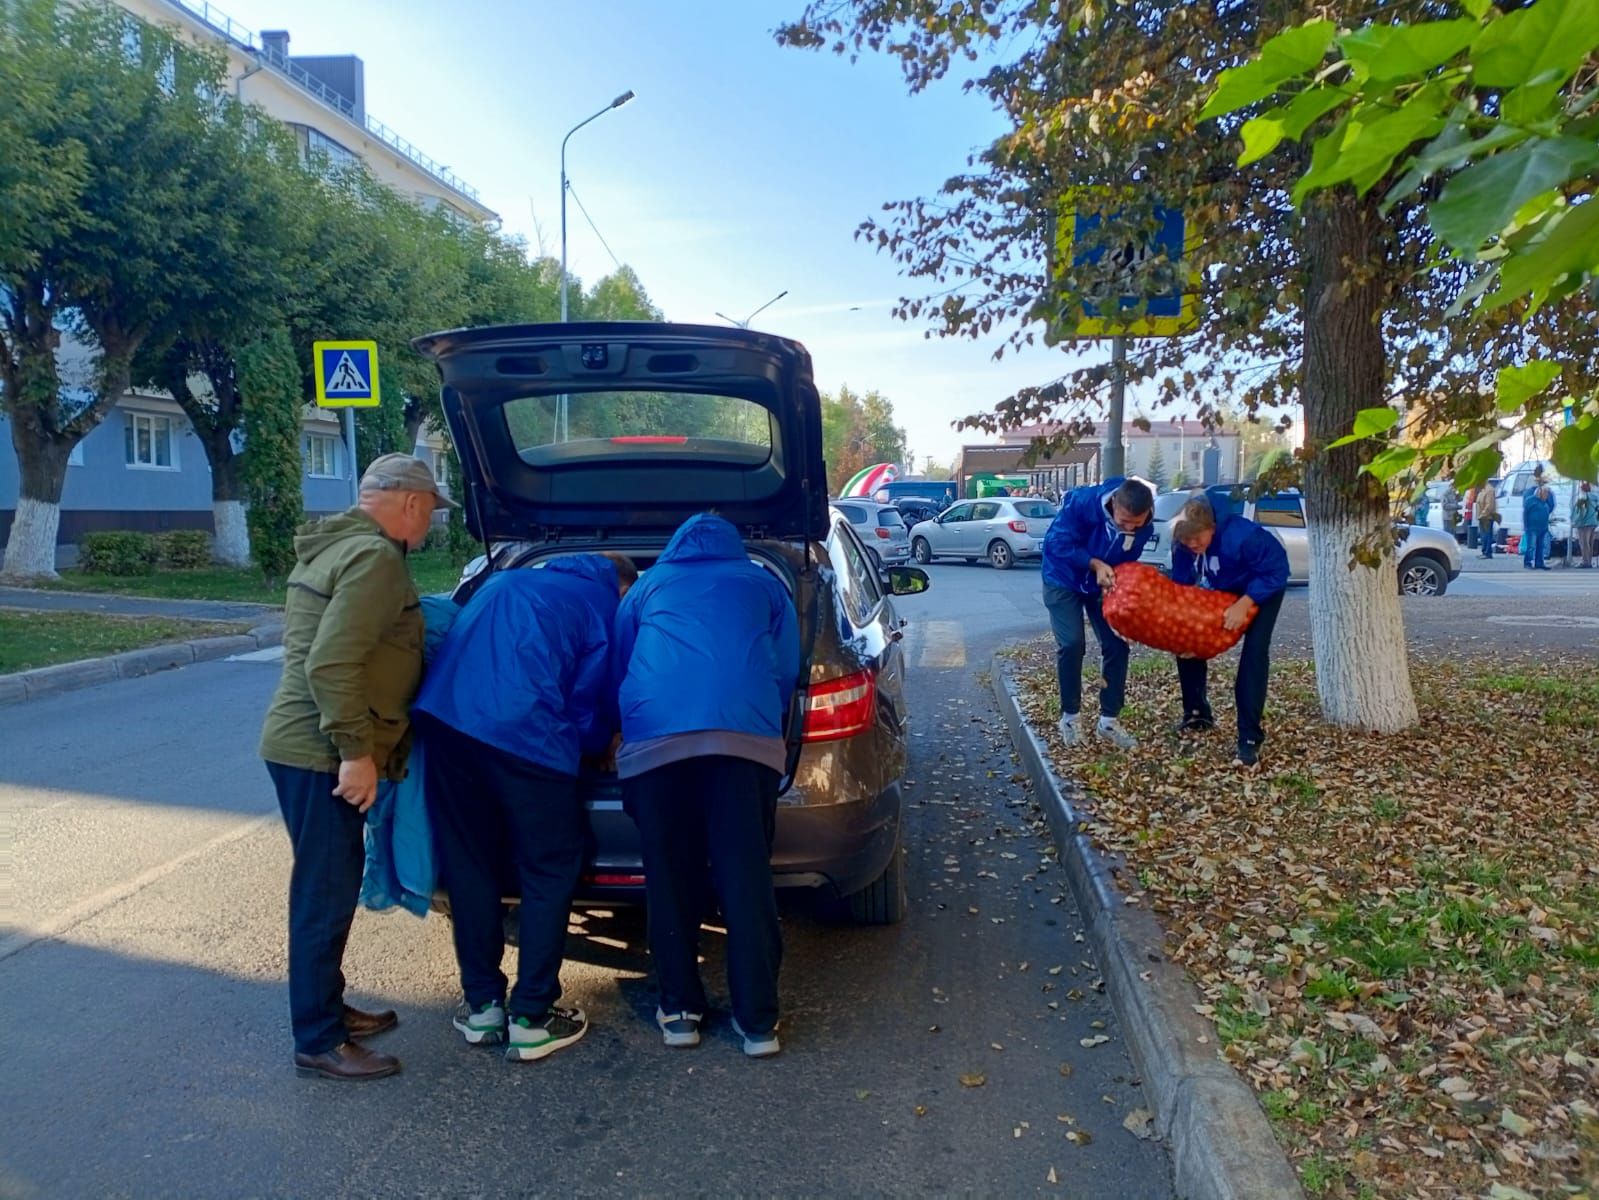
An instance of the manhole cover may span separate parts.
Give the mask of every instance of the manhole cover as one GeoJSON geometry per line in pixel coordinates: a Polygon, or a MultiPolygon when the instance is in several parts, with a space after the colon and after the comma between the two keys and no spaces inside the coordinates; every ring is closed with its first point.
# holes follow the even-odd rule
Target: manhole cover
{"type": "Polygon", "coordinates": [[[1581,628],[1599,628],[1599,617],[1557,614],[1504,614],[1487,617],[1487,621],[1497,624],[1519,626],[1581,628]]]}

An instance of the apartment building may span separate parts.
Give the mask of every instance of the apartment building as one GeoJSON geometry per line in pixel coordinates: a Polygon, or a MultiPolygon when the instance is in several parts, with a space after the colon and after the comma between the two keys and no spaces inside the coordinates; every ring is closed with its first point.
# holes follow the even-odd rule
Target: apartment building
{"type": "MultiPolygon", "coordinates": [[[[441,209],[462,221],[493,223],[499,220],[473,187],[366,111],[363,61],[355,55],[294,56],[288,30],[253,32],[205,0],[117,0],[118,6],[143,22],[173,29],[196,42],[226,51],[229,81],[239,99],[256,105],[294,130],[304,153],[325,155],[334,165],[359,159],[376,179],[426,208],[441,209]]],[[[204,450],[178,405],[162,392],[135,389],[74,451],[63,494],[59,538],[63,561],[85,532],[108,529],[212,529],[210,472],[204,450]]],[[[348,504],[352,467],[336,414],[307,406],[303,439],[306,511],[312,514],[336,511],[348,504]]],[[[14,455],[0,450],[0,543],[8,533],[17,502],[19,479],[14,455]]],[[[439,471],[443,456],[442,440],[424,432],[415,450],[439,471]]],[[[64,359],[82,358],[85,349],[67,344],[61,351],[64,359]]],[[[8,446],[11,439],[0,416],[0,442],[8,446]]]]}

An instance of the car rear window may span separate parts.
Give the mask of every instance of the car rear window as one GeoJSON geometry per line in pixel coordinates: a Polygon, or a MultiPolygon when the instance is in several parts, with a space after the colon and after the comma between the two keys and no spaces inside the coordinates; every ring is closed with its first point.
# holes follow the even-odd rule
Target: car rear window
{"type": "Polygon", "coordinates": [[[887,527],[903,526],[904,522],[898,510],[894,508],[883,508],[878,510],[877,517],[880,526],[887,527]]]}
{"type": "Polygon", "coordinates": [[[1189,500],[1197,498],[1188,492],[1171,492],[1157,495],[1154,500],[1154,507],[1153,511],[1154,519],[1160,521],[1170,521],[1178,515],[1189,500]]]}
{"type": "Polygon", "coordinates": [[[1057,511],[1055,506],[1047,501],[1037,500],[1023,500],[1014,503],[1015,509],[1019,516],[1025,519],[1052,518],[1056,515],[1057,511]]]}
{"type": "Polygon", "coordinates": [[[758,465],[770,460],[773,443],[772,416],[762,405],[743,397],[695,392],[636,391],[591,391],[560,396],[541,395],[516,398],[503,405],[504,416],[519,457],[534,466],[605,458],[654,459],[692,458],[758,465]]]}

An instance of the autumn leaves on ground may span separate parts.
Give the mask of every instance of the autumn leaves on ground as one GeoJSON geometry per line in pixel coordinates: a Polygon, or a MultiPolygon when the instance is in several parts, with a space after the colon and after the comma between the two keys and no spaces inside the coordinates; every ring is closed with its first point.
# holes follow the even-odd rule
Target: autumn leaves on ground
{"type": "Polygon", "coordinates": [[[1321,724],[1310,664],[1284,661],[1275,667],[1262,767],[1252,774],[1231,766],[1230,660],[1220,660],[1212,687],[1220,729],[1206,738],[1179,740],[1176,676],[1169,657],[1135,658],[1124,721],[1144,742],[1128,757],[1097,744],[1066,751],[1057,740],[1052,646],[1034,643],[1017,656],[1024,706],[1054,750],[1058,771],[1087,791],[1096,839],[1121,854],[1166,928],[1170,946],[1202,991],[1225,1055],[1252,1084],[1313,1196],[1599,1196],[1599,677],[1591,663],[1418,661],[1413,669],[1423,720],[1403,736],[1376,737],[1321,724]]]}

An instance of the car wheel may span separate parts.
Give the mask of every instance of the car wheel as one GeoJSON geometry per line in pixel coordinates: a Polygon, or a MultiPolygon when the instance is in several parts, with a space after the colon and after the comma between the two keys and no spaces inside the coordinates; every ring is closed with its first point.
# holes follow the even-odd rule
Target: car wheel
{"type": "Polygon", "coordinates": [[[933,557],[929,543],[925,538],[919,537],[914,540],[912,550],[913,556],[919,564],[931,564],[933,557]]]}
{"type": "Polygon", "coordinates": [[[902,921],[908,910],[904,848],[897,842],[893,856],[881,875],[864,889],[847,897],[848,914],[855,923],[866,925],[892,925],[902,921]]]}
{"type": "Polygon", "coordinates": [[[1008,570],[1015,564],[1015,557],[1010,545],[1002,539],[997,539],[989,546],[988,557],[991,564],[996,570],[1008,570]]]}
{"type": "Polygon", "coordinates": [[[1402,561],[1399,568],[1399,586],[1402,595],[1435,597],[1444,595],[1448,585],[1447,573],[1438,561],[1427,554],[1415,554],[1402,561]]]}

